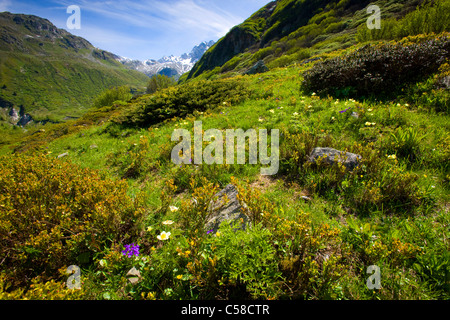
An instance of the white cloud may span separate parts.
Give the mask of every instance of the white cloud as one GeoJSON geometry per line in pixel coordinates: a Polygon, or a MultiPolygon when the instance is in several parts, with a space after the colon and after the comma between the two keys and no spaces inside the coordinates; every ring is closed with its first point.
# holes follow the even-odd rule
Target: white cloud
{"type": "Polygon", "coordinates": [[[6,11],[10,10],[11,6],[11,0],[0,0],[0,12],[6,11]]]}

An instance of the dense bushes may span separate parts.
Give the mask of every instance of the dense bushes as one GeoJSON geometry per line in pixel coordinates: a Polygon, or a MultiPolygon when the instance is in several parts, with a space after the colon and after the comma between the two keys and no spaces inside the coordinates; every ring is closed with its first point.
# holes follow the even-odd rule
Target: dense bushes
{"type": "Polygon", "coordinates": [[[205,111],[210,108],[225,104],[236,103],[246,98],[248,91],[245,84],[237,78],[231,80],[201,81],[193,82],[159,91],[151,96],[146,96],[139,99],[132,103],[122,116],[116,118],[115,122],[129,125],[146,126],[158,123],[170,118],[179,117],[183,117],[195,111],[205,111]]]}
{"type": "Polygon", "coordinates": [[[150,80],[147,85],[146,94],[151,94],[156,92],[162,89],[174,86],[176,85],[176,82],[174,78],[171,78],[167,76],[158,74],[158,75],[153,76],[150,80]]]}
{"type": "Polygon", "coordinates": [[[116,102],[121,101],[125,102],[129,101],[132,97],[129,86],[122,86],[118,87],[112,88],[103,92],[94,99],[93,106],[94,108],[99,109],[103,107],[107,107],[111,106],[116,102]]]}
{"type": "Polygon", "coordinates": [[[314,67],[305,73],[303,85],[306,90],[312,91],[323,94],[330,94],[340,96],[369,96],[375,94],[392,94],[406,83],[416,81],[437,71],[442,63],[450,57],[450,41],[448,33],[438,36],[428,37],[424,36],[407,38],[400,42],[395,42],[366,45],[348,54],[317,63],[314,67]]]}
{"type": "Polygon", "coordinates": [[[0,254],[2,258],[2,269],[16,281],[15,286],[39,276],[44,280],[59,277],[58,269],[74,264],[89,263],[95,253],[99,253],[112,244],[135,237],[137,233],[136,227],[139,223],[142,213],[135,202],[126,195],[127,183],[105,180],[95,171],[78,168],[71,164],[43,157],[10,156],[1,158],[0,183],[0,254]]]}

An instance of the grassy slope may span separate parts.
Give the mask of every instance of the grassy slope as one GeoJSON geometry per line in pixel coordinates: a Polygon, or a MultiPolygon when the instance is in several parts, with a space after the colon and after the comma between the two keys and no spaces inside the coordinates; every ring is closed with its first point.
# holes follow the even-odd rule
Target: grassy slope
{"type": "MultiPolygon", "coordinates": [[[[293,65],[274,69],[267,73],[253,76],[240,76],[233,79],[247,84],[251,93],[245,101],[233,105],[227,102],[203,113],[196,112],[183,119],[175,118],[151,127],[137,128],[124,127],[108,120],[132,108],[132,104],[96,111],[79,120],[45,128],[46,132],[30,132],[20,150],[43,155],[52,159],[67,151],[70,155],[60,160],[101,171],[108,178],[127,181],[131,197],[142,196],[147,214],[140,238],[134,240],[142,244],[141,257],[149,258],[150,264],[140,260],[138,268],[145,274],[143,284],[133,291],[121,282],[132,265],[120,257],[120,249],[107,249],[82,271],[85,284],[84,298],[100,298],[111,297],[119,299],[153,297],[164,299],[229,298],[227,290],[235,288],[229,282],[219,286],[212,280],[218,271],[219,281],[230,280],[232,267],[242,262],[234,253],[217,262],[211,247],[223,245],[219,236],[210,241],[205,234],[197,233],[190,224],[195,218],[196,210],[190,212],[187,224],[182,222],[197,191],[190,183],[191,178],[199,184],[203,177],[223,187],[237,178],[247,191],[263,193],[248,197],[250,208],[260,209],[259,204],[269,203],[274,206],[266,213],[294,224],[306,225],[307,235],[299,234],[293,237],[284,223],[264,225],[272,236],[265,235],[264,239],[270,239],[268,248],[277,248],[276,260],[267,265],[282,270],[284,278],[281,282],[263,272],[253,274],[246,284],[258,284],[263,288],[254,295],[258,298],[361,299],[448,299],[450,293],[448,276],[450,267],[449,246],[449,139],[450,123],[448,113],[438,113],[407,96],[384,102],[343,100],[306,95],[301,91],[302,73],[312,65],[293,65]],[[280,129],[282,133],[281,144],[281,166],[279,174],[273,177],[260,177],[260,165],[176,166],[169,160],[174,143],[169,139],[176,128],[185,128],[192,131],[195,120],[203,122],[203,129],[280,129]],[[314,146],[326,146],[362,154],[364,167],[352,174],[341,174],[339,168],[317,168],[305,165],[304,156],[314,146]],[[379,265],[382,273],[382,290],[368,290],[366,286],[368,265],[379,265]],[[175,239],[163,244],[155,239],[161,230],[171,230],[175,239]],[[302,237],[306,237],[302,244],[308,249],[316,240],[321,245],[299,258],[299,250],[302,237]],[[399,153],[410,142],[416,156],[413,161],[399,153]],[[178,191],[167,198],[166,184],[172,180],[178,191]],[[409,140],[401,140],[402,130],[410,130],[414,133],[409,140]],[[161,222],[168,219],[176,221],[173,226],[162,226],[161,222]],[[170,212],[168,204],[178,206],[181,212],[170,212]],[[180,253],[178,245],[195,254],[180,253]],[[304,202],[301,196],[308,196],[312,200],[304,202]],[[352,111],[358,112],[359,118],[352,117],[352,111]],[[330,228],[338,232],[321,232],[330,228]]],[[[258,250],[254,256],[242,266],[252,269],[262,257],[258,250]]],[[[238,240],[260,234],[256,231],[237,235],[238,240]]],[[[430,89],[423,95],[432,101],[435,93],[430,89]]],[[[233,246],[234,233],[223,233],[233,246]]],[[[11,149],[4,147],[0,153],[9,154],[11,149]]],[[[241,292],[237,299],[249,297],[241,292]]]]}
{"type": "MultiPolygon", "coordinates": [[[[286,66],[291,63],[336,50],[346,48],[356,44],[354,35],[357,31],[357,27],[364,23],[369,16],[366,11],[369,1],[355,1],[349,0],[337,1],[302,1],[284,0],[278,2],[272,10],[273,4],[269,4],[256,13],[220,40],[206,53],[189,74],[189,78],[197,77],[208,78],[220,76],[228,76],[242,73],[259,60],[263,60],[269,68],[286,66]],[[240,52],[235,52],[234,44],[240,42],[236,40],[240,36],[247,40],[249,34],[253,39],[250,46],[241,48],[240,52]],[[223,52],[229,52],[225,58],[223,52]]],[[[377,5],[382,9],[382,19],[399,19],[414,9],[424,1],[417,0],[405,0],[401,1],[380,0],[370,1],[370,5],[377,5]]]]}
{"type": "Polygon", "coordinates": [[[0,96],[17,107],[24,106],[26,112],[32,115],[37,121],[42,120],[62,121],[67,117],[80,117],[91,105],[92,99],[103,91],[114,86],[128,85],[141,89],[145,87],[148,77],[138,72],[128,70],[112,58],[109,54],[96,49],[84,39],[71,35],[63,30],[57,29],[48,21],[34,16],[14,15],[5,13],[1,16],[0,25],[3,35],[0,53],[0,96]],[[12,19],[22,18],[25,22],[15,23],[12,19]]]}
{"type": "MultiPolygon", "coordinates": [[[[140,170],[136,177],[128,179],[130,195],[143,194],[149,212],[158,212],[162,204],[162,188],[172,178],[180,193],[174,196],[172,205],[182,206],[181,199],[190,199],[193,191],[189,185],[189,179],[205,177],[223,187],[230,182],[232,176],[246,182],[245,186],[262,190],[263,196],[275,205],[278,216],[295,221],[300,213],[310,217],[311,224],[317,228],[325,224],[340,229],[340,244],[329,244],[336,250],[350,249],[349,255],[341,262],[349,272],[342,271],[340,280],[335,279],[327,294],[331,298],[427,299],[449,296],[442,283],[437,286],[436,277],[428,272],[443,273],[438,264],[448,262],[448,214],[449,192],[448,149],[449,117],[445,114],[436,114],[423,110],[417,105],[405,106],[405,101],[370,103],[305,96],[298,90],[302,79],[299,75],[306,67],[291,66],[277,69],[263,75],[247,76],[239,80],[247,82],[254,93],[251,99],[237,105],[227,106],[201,114],[197,113],[185,119],[175,119],[150,128],[132,129],[109,123],[91,127],[62,137],[42,146],[38,152],[53,158],[62,153],[69,152],[69,156],[61,160],[100,170],[113,179],[125,178],[128,168],[135,166],[140,170]],[[174,129],[185,128],[192,131],[194,120],[203,121],[203,129],[214,128],[222,130],[229,128],[281,129],[284,134],[299,134],[297,144],[307,144],[308,133],[319,138],[317,145],[358,151],[378,150],[371,163],[382,163],[383,171],[363,173],[356,178],[356,187],[370,192],[369,186],[378,184],[387,179],[400,184],[399,189],[408,188],[407,182],[392,176],[414,175],[418,180],[413,184],[420,189],[425,200],[413,206],[398,201],[396,208],[385,206],[369,206],[369,209],[346,199],[361,196],[357,191],[346,187],[348,182],[355,187],[351,178],[337,181],[337,185],[332,185],[333,171],[300,169],[299,174],[292,175],[284,161],[288,161],[286,153],[297,151],[295,144],[288,144],[286,135],[282,140],[282,169],[279,175],[272,177],[259,176],[259,166],[178,166],[170,163],[170,150],[174,145],[169,139],[174,129]],[[413,128],[426,137],[420,146],[422,155],[419,161],[411,165],[406,159],[389,160],[385,143],[398,126],[413,128]],[[367,263],[379,265],[383,271],[383,291],[368,291],[365,286],[367,263]],[[351,117],[349,112],[342,114],[338,112],[351,107],[361,113],[359,120],[351,117]],[[392,243],[401,243],[398,253],[392,253],[392,243]],[[408,245],[420,251],[411,258],[408,245]],[[313,199],[305,203],[300,197],[306,195],[313,199]],[[376,123],[367,127],[366,122],[376,123]]],[[[177,219],[170,212],[158,219],[177,219]]],[[[370,195],[360,201],[371,202],[370,195]]],[[[384,194],[384,198],[396,197],[392,194],[384,194]]]]}

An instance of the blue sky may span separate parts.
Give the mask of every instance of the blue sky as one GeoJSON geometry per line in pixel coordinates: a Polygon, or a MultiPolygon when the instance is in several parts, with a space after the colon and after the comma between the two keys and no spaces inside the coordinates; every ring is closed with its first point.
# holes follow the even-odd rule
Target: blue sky
{"type": "Polygon", "coordinates": [[[223,36],[234,26],[242,22],[271,0],[139,0],[135,1],[127,0],[47,0],[41,1],[19,0],[0,0],[0,12],[5,11],[16,13],[33,14],[47,19],[60,28],[67,29],[67,21],[70,16],[66,11],[69,5],[78,5],[81,10],[81,30],[67,30],[91,42],[96,47],[130,58],[143,60],[148,59],[158,59],[167,55],[180,55],[191,50],[195,46],[203,41],[216,40],[223,36]]]}

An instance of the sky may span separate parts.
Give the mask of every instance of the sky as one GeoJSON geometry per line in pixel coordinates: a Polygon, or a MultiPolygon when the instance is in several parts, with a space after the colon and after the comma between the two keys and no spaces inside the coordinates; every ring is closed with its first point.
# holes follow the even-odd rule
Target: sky
{"type": "Polygon", "coordinates": [[[171,55],[179,56],[184,53],[189,53],[192,48],[204,41],[212,40],[216,41],[222,37],[234,26],[241,23],[255,12],[271,1],[267,0],[118,0],[47,0],[40,1],[20,0],[0,0],[0,12],[7,11],[14,13],[32,14],[47,19],[59,28],[65,29],[75,35],[85,38],[96,47],[124,57],[141,60],[156,59],[171,55]],[[78,6],[80,10],[80,29],[69,29],[67,23],[69,19],[72,24],[75,20],[70,19],[74,12],[67,13],[67,8],[73,5],[78,6]]]}

